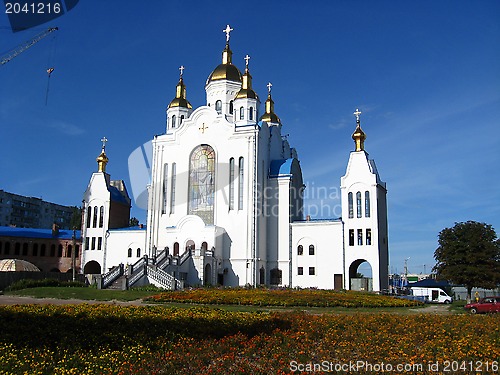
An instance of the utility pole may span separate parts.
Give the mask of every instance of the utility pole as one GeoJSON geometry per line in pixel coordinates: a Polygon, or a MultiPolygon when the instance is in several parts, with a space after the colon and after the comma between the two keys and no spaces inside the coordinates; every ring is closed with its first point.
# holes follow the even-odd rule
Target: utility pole
{"type": "Polygon", "coordinates": [[[74,227],[73,229],[72,244],[73,250],[71,255],[72,259],[72,281],[74,282],[76,278],[76,235],[76,230],[74,227]]]}

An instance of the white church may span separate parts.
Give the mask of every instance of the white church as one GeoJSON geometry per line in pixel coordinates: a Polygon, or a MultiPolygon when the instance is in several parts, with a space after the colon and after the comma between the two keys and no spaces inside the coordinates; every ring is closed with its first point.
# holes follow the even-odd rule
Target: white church
{"type": "Polygon", "coordinates": [[[263,114],[259,97],[253,89],[248,55],[243,75],[233,62],[229,41],[231,28],[226,26],[226,41],[221,63],[209,75],[205,85],[206,105],[193,109],[187,98],[182,66],[175,96],[166,109],[166,128],[152,140],[151,173],[149,177],[147,223],[138,227],[128,227],[131,203],[124,181],[111,179],[105,168],[108,162],[104,139],[102,151],[97,159],[98,169],[93,173],[84,195],[82,229],[82,269],[85,274],[101,275],[100,286],[104,288],[120,280],[125,287],[150,283],[170,289],[202,285],[312,287],[324,289],[349,289],[381,291],[388,288],[388,243],[386,185],[380,178],[375,165],[364,148],[365,135],[360,125],[360,112],[356,109],[356,125],[353,135],[355,149],[350,153],[346,171],[340,182],[342,217],[329,220],[312,220],[303,216],[304,185],[298,153],[282,134],[282,123],[276,114],[269,84],[263,114]],[[362,277],[358,272],[359,265],[365,262],[371,266],[372,277],[362,277]]]}

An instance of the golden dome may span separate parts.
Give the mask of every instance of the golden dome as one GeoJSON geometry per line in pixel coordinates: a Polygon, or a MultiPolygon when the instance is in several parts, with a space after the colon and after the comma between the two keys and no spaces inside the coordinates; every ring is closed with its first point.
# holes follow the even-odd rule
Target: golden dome
{"type": "Polygon", "coordinates": [[[354,115],[356,116],[356,121],[357,125],[355,130],[353,134],[352,133],[352,138],[355,142],[356,147],[355,151],[364,151],[364,142],[366,138],[366,134],[364,132],[361,128],[360,124],[360,120],[359,115],[362,113],[357,108],[355,113],[354,111],[354,115]]]}
{"type": "Polygon", "coordinates": [[[105,152],[105,150],[103,146],[101,154],[98,156],[96,160],[98,164],[98,172],[105,172],[106,170],[106,166],[109,160],[105,152]]]}
{"type": "Polygon", "coordinates": [[[176,87],[176,97],[172,100],[168,106],[168,108],[177,107],[182,107],[190,109],[192,109],[192,105],[187,101],[186,96],[186,87],[184,84],[182,76],[181,76],[178,83],[176,87]]]}
{"type": "Polygon", "coordinates": [[[252,88],[252,77],[249,72],[248,64],[248,60],[251,58],[247,55],[245,58],[246,62],[246,67],[245,72],[242,78],[242,87],[238,92],[236,95],[235,99],[247,98],[252,99],[258,99],[258,97],[254,90],[252,88]]]}
{"type": "Polygon", "coordinates": [[[265,106],[265,113],[261,116],[260,121],[266,122],[269,123],[277,123],[281,124],[281,120],[279,118],[274,112],[274,101],[272,100],[270,88],[272,86],[269,82],[268,87],[269,91],[267,101],[266,99],[265,106]]]}
{"type": "Polygon", "coordinates": [[[242,82],[242,76],[240,71],[236,66],[232,64],[232,52],[229,47],[229,43],[227,42],[222,54],[222,64],[218,65],[215,69],[209,76],[206,83],[207,85],[211,82],[217,80],[228,80],[238,82],[242,82]]]}

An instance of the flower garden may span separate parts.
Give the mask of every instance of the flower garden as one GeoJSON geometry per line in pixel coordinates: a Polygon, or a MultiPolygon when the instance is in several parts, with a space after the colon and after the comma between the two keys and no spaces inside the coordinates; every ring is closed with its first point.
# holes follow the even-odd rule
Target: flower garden
{"type": "Polygon", "coordinates": [[[178,302],[200,304],[214,304],[268,306],[299,306],[322,307],[345,307],[349,308],[358,307],[378,308],[383,307],[403,307],[419,305],[422,303],[377,294],[348,291],[340,291],[313,289],[290,289],[286,288],[280,289],[254,288],[198,288],[179,291],[167,291],[146,299],[149,302],[178,302]]]}
{"type": "Polygon", "coordinates": [[[500,356],[500,314],[479,316],[466,314],[445,315],[362,312],[351,314],[334,313],[313,314],[309,312],[237,312],[202,306],[185,308],[171,307],[165,305],[123,306],[109,304],[83,305],[21,305],[0,307],[0,374],[104,374],[270,374],[311,373],[315,366],[323,366],[313,373],[346,373],[381,374],[380,364],[385,364],[384,369],[401,364],[410,366],[422,364],[422,369],[403,372],[413,374],[426,374],[470,373],[481,368],[483,373],[498,373],[498,360],[500,356]],[[346,365],[357,361],[376,367],[334,372],[335,366],[346,365]],[[446,360],[466,365],[463,372],[445,371],[446,360]],[[430,367],[435,364],[441,365],[438,371],[430,367]]]}

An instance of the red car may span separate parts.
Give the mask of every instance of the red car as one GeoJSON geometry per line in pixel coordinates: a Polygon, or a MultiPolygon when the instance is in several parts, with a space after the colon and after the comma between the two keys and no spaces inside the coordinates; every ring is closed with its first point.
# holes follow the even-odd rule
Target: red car
{"type": "Polygon", "coordinates": [[[473,314],[480,313],[493,313],[500,312],[500,297],[486,297],[475,303],[470,303],[465,305],[464,308],[469,311],[473,314]]]}

